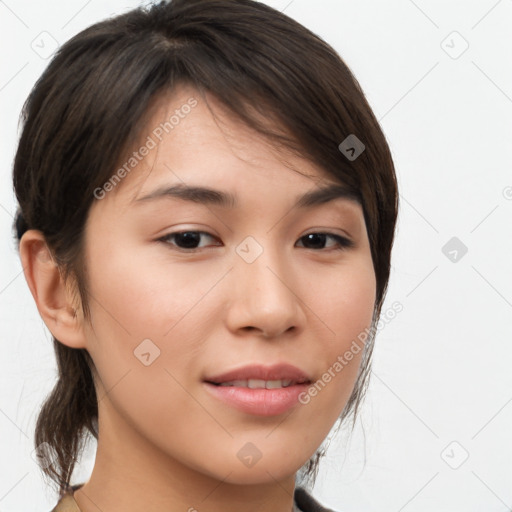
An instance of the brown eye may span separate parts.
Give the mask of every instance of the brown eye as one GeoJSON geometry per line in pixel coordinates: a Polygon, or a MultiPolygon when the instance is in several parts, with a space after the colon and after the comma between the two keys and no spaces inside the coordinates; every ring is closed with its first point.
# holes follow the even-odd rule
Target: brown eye
{"type": "Polygon", "coordinates": [[[330,233],[326,233],[316,232],[305,235],[299,239],[303,241],[303,247],[311,249],[323,249],[327,248],[340,249],[344,249],[352,247],[354,245],[352,241],[342,236],[336,234],[330,233]],[[326,247],[326,242],[329,238],[335,241],[334,247],[333,245],[326,247]]]}
{"type": "MultiPolygon", "coordinates": [[[[206,232],[198,231],[181,231],[177,232],[171,233],[159,239],[161,241],[172,246],[176,246],[177,248],[187,250],[187,249],[191,250],[200,248],[201,237],[205,235],[213,240],[215,237],[206,232]]],[[[205,245],[201,246],[205,248],[205,245]]]]}

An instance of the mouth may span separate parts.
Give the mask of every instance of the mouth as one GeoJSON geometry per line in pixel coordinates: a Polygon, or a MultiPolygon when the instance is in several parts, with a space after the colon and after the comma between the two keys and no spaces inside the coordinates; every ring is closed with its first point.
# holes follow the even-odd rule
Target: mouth
{"type": "Polygon", "coordinates": [[[215,385],[227,385],[254,388],[264,388],[271,389],[272,386],[283,387],[311,382],[310,376],[304,371],[291,364],[285,363],[270,366],[255,364],[248,365],[206,378],[204,380],[215,385]]]}
{"type": "Polygon", "coordinates": [[[292,365],[281,364],[272,366],[252,365],[230,371],[217,376],[204,378],[203,382],[209,394],[221,401],[222,403],[248,414],[263,416],[276,416],[299,404],[299,395],[305,391],[313,381],[306,373],[292,365]]]}
{"type": "Polygon", "coordinates": [[[276,389],[285,388],[301,384],[307,384],[311,382],[306,379],[299,380],[283,379],[274,380],[252,379],[244,379],[242,380],[235,380],[223,382],[204,381],[210,384],[217,386],[235,387],[239,387],[253,389],[276,389]]]}

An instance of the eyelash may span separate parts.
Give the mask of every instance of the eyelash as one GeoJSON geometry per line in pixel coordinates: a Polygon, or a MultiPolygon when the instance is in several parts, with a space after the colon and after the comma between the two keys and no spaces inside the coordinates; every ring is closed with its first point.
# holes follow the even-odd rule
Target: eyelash
{"type": "MultiPolygon", "coordinates": [[[[314,235],[321,234],[331,238],[337,241],[338,246],[333,248],[310,249],[314,251],[319,251],[333,250],[338,251],[350,249],[354,246],[354,242],[346,237],[333,233],[318,231],[320,232],[314,232],[308,233],[299,238],[300,240],[310,235],[314,235]]],[[[203,231],[191,230],[183,230],[167,234],[156,241],[161,242],[176,249],[176,250],[187,253],[195,252],[203,247],[187,248],[179,247],[173,244],[168,240],[175,236],[186,233],[196,233],[206,235],[212,238],[216,238],[215,236],[203,231]]]]}

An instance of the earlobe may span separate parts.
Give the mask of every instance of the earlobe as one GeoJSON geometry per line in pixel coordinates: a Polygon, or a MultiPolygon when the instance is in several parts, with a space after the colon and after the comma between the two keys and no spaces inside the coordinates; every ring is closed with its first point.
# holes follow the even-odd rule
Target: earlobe
{"type": "Polygon", "coordinates": [[[74,348],[85,348],[85,339],[82,321],[73,302],[73,295],[66,284],[61,274],[61,270],[55,261],[47,245],[43,233],[37,230],[27,230],[20,240],[20,255],[25,277],[42,319],[54,337],[64,344],[74,348]]]}

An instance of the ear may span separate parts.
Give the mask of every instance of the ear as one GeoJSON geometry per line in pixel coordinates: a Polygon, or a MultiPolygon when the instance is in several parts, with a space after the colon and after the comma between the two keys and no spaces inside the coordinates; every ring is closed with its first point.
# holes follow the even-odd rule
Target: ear
{"type": "Polygon", "coordinates": [[[20,255],[26,280],[36,303],[40,315],[53,336],[62,343],[72,348],[85,348],[86,344],[83,326],[83,317],[80,305],[73,302],[75,295],[63,278],[60,269],[54,259],[52,254],[47,245],[43,233],[37,230],[28,230],[23,235],[20,241],[20,255]]]}

